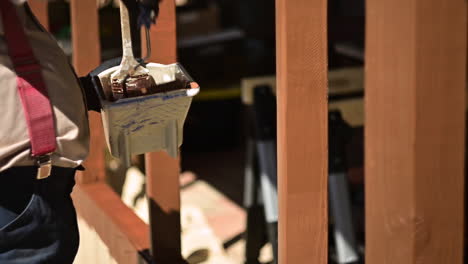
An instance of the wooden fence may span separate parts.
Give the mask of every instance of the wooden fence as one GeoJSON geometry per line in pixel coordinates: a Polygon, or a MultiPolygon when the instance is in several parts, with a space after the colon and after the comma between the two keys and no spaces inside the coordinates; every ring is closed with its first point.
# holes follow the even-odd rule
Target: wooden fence
{"type": "MultiPolygon", "coordinates": [[[[366,262],[371,264],[382,263],[397,264],[412,263],[462,263],[464,235],[464,187],[466,96],[467,4],[465,0],[366,0],[365,148],[366,202],[366,262]]],[[[281,264],[328,263],[328,204],[327,181],[328,174],[327,81],[327,0],[276,0],[277,14],[278,138],[278,168],[280,209],[279,232],[279,256],[281,264]]],[[[80,222],[85,223],[87,230],[96,234],[116,263],[137,263],[139,258],[152,247],[156,263],[181,263],[180,244],[178,161],[162,153],[151,153],[146,156],[148,181],[147,191],[152,200],[151,227],[147,226],[133,214],[105,184],[102,130],[98,114],[90,114],[92,133],[92,151],[86,164],[87,172],[81,175],[74,196],[80,222]]],[[[74,64],[79,74],[84,74],[99,64],[99,45],[96,0],[71,0],[74,64]]],[[[170,63],[176,60],[175,18],[174,1],[164,0],[158,26],[151,31],[154,47],[152,61],[170,63]]],[[[43,23],[47,25],[47,10],[45,2],[30,0],[31,4],[43,23]]],[[[99,254],[88,247],[93,264],[99,254]]]]}

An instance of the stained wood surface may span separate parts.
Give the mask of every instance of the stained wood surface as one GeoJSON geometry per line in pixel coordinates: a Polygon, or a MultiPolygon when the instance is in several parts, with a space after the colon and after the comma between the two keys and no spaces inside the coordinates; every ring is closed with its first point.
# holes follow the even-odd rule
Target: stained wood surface
{"type": "Polygon", "coordinates": [[[366,197],[366,263],[425,263],[462,263],[463,256],[464,182],[464,166],[466,87],[466,0],[367,0],[366,52],[365,153],[366,197]]]}
{"type": "Polygon", "coordinates": [[[29,0],[28,3],[32,10],[34,14],[45,29],[49,29],[48,9],[48,1],[40,0],[29,0]]]}
{"type": "Polygon", "coordinates": [[[118,195],[106,184],[98,182],[84,185],[79,184],[74,188],[73,197],[80,222],[80,233],[81,237],[80,250],[77,257],[77,263],[112,263],[139,264],[139,252],[149,249],[150,245],[148,231],[148,226],[128,207],[123,203],[118,195]],[[92,247],[97,245],[97,249],[92,247]]]}
{"type": "MultiPolygon", "coordinates": [[[[153,254],[157,263],[183,263],[181,255],[181,235],[180,214],[179,159],[171,158],[166,152],[146,153],[147,194],[149,198],[151,239],[153,254]]],[[[152,53],[148,61],[153,62],[167,64],[176,62],[176,37],[175,14],[175,1],[162,1],[160,4],[160,15],[155,26],[151,26],[151,39],[152,53]]],[[[145,55],[146,47],[144,35],[142,33],[143,53],[145,55]]]]}
{"type": "MultiPolygon", "coordinates": [[[[73,64],[78,75],[83,77],[100,64],[100,52],[99,29],[99,23],[97,5],[95,0],[70,0],[71,16],[72,35],[73,55],[73,64]]],[[[90,150],[89,155],[84,164],[86,171],[78,176],[78,182],[83,183],[89,183],[105,179],[105,142],[100,114],[93,112],[89,112],[90,134],[90,150]]]]}
{"type": "Polygon", "coordinates": [[[327,263],[328,256],[327,251],[328,240],[327,183],[328,172],[327,163],[328,117],[327,94],[327,0],[310,1],[306,0],[276,0],[277,32],[277,65],[278,135],[279,218],[279,263],[307,264],[312,263],[327,263]]]}

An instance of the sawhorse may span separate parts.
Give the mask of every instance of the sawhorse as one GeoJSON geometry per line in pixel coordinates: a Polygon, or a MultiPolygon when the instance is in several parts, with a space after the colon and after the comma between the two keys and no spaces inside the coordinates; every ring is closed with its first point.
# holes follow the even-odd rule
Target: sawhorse
{"type": "MultiPolygon", "coordinates": [[[[253,264],[259,263],[258,258],[260,250],[267,240],[271,243],[273,251],[273,263],[277,263],[278,245],[278,205],[277,182],[276,153],[276,100],[270,85],[260,85],[253,88],[251,96],[244,96],[244,101],[248,126],[248,132],[245,173],[244,204],[247,211],[246,244],[246,264],[253,264]]],[[[336,253],[336,263],[345,264],[357,263],[359,259],[352,220],[349,189],[346,176],[345,151],[345,145],[351,129],[342,118],[340,112],[333,111],[329,113],[329,185],[330,212],[334,220],[334,238],[336,253]]],[[[243,93],[248,92],[244,89],[243,93]]]]}

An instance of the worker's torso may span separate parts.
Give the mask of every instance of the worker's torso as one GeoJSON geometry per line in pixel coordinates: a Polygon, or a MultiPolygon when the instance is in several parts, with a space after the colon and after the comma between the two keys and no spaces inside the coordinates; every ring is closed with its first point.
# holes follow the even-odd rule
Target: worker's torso
{"type": "MultiPolygon", "coordinates": [[[[76,167],[84,160],[88,152],[89,131],[84,99],[82,91],[66,56],[51,36],[43,30],[29,14],[22,5],[17,8],[19,16],[36,57],[40,63],[54,113],[57,139],[57,151],[52,157],[52,165],[66,167],[76,167]]],[[[0,21],[0,172],[12,166],[20,166],[33,165],[35,161],[30,158],[30,148],[28,131],[16,82],[16,75],[9,57],[3,33],[3,26],[0,21]]]]}

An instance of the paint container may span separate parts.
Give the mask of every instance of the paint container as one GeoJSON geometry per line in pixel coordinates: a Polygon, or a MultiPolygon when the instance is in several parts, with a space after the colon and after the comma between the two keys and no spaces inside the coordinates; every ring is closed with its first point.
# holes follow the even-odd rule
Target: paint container
{"type": "Polygon", "coordinates": [[[182,144],[183,134],[183,127],[192,99],[199,91],[199,87],[181,65],[177,63],[168,65],[153,63],[147,63],[145,67],[158,86],[165,87],[169,86],[172,88],[165,91],[152,94],[120,99],[113,102],[112,89],[110,79],[115,67],[106,70],[97,75],[102,89],[98,94],[101,102],[101,112],[106,141],[112,156],[120,159],[126,165],[130,165],[130,159],[131,155],[164,150],[172,157],[177,157],[179,148],[182,144]],[[174,87],[174,85],[181,85],[181,87],[174,87]]]}

